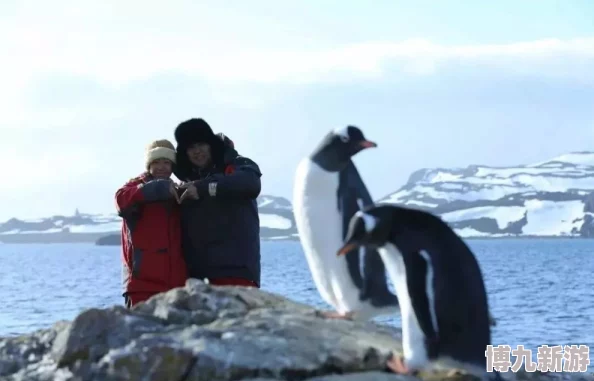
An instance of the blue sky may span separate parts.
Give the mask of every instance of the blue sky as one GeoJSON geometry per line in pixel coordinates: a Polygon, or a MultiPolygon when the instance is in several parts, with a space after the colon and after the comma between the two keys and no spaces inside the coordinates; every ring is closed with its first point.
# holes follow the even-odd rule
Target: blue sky
{"type": "Polygon", "coordinates": [[[473,164],[510,165],[540,161],[564,152],[593,149],[594,135],[594,4],[588,0],[490,1],[375,1],[371,2],[317,1],[172,1],[167,5],[144,1],[35,1],[1,1],[0,6],[0,48],[4,53],[0,73],[0,148],[4,152],[9,181],[0,189],[0,222],[11,217],[29,218],[53,214],[71,214],[77,206],[83,212],[113,212],[114,190],[142,170],[143,149],[152,139],[172,137],[177,123],[192,117],[204,117],[216,131],[224,131],[235,141],[241,153],[257,161],[263,169],[263,193],[290,197],[295,166],[329,129],[349,124],[359,125],[380,147],[360,154],[355,160],[373,196],[378,198],[401,187],[413,170],[425,167],[447,167],[473,164]]]}

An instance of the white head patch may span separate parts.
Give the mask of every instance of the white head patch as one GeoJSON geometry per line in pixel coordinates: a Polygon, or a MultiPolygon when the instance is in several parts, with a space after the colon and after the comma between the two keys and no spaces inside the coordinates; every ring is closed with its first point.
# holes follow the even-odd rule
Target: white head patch
{"type": "Polygon", "coordinates": [[[346,142],[350,140],[350,137],[348,133],[348,126],[344,127],[342,127],[334,129],[333,132],[334,134],[339,136],[343,142],[346,142]]]}
{"type": "Polygon", "coordinates": [[[359,211],[355,214],[363,220],[366,232],[368,233],[372,231],[375,227],[377,225],[377,221],[375,217],[368,214],[361,212],[363,211],[359,211]]]}

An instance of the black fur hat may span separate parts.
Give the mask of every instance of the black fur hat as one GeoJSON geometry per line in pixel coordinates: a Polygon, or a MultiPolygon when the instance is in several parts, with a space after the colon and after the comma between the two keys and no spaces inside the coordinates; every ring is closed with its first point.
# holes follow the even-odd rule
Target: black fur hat
{"type": "Polygon", "coordinates": [[[177,143],[176,151],[177,163],[174,173],[181,180],[186,181],[192,172],[192,167],[186,153],[186,149],[194,143],[206,143],[210,144],[212,157],[215,165],[220,165],[224,164],[226,147],[228,147],[233,150],[233,144],[231,140],[222,133],[215,134],[207,122],[201,118],[193,118],[180,123],[177,127],[174,132],[175,139],[177,143]]]}
{"type": "Polygon", "coordinates": [[[174,133],[175,139],[178,145],[178,148],[186,148],[192,144],[200,142],[211,143],[216,139],[214,132],[206,121],[201,118],[192,118],[181,123],[177,126],[174,133]]]}

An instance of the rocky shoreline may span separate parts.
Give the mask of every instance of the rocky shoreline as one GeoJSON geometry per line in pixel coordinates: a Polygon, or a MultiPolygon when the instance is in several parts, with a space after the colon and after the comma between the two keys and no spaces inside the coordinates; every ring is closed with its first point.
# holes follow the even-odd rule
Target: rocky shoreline
{"type": "MultiPolygon", "coordinates": [[[[83,311],[71,322],[56,322],[52,328],[17,337],[0,338],[0,380],[12,381],[23,380],[39,381],[134,380],[214,381],[241,380],[263,381],[300,380],[316,381],[417,380],[417,377],[395,375],[386,372],[385,363],[392,351],[401,352],[400,333],[398,329],[369,322],[359,322],[323,318],[314,308],[265,291],[235,287],[214,287],[191,279],[184,287],[158,295],[130,310],[117,306],[105,309],[91,309],[83,311]]],[[[581,373],[509,373],[501,374],[507,380],[557,379],[594,380],[594,375],[581,373]]],[[[455,372],[445,371],[419,374],[419,378],[427,380],[450,380],[477,379],[461,371],[455,372]]]]}

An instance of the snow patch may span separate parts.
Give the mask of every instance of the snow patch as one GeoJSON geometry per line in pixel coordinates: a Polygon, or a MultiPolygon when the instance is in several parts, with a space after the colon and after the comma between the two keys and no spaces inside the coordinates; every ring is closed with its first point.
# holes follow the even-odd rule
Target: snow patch
{"type": "Polygon", "coordinates": [[[292,227],[292,222],[288,219],[284,217],[274,214],[260,213],[260,226],[268,228],[288,230],[292,227]]]}
{"type": "Polygon", "coordinates": [[[415,205],[432,208],[433,208],[439,205],[434,203],[429,203],[416,200],[409,200],[404,204],[407,205],[415,205]]]}
{"type": "Polygon", "coordinates": [[[529,215],[527,216],[528,224],[522,228],[523,234],[530,235],[573,235],[572,228],[580,228],[584,214],[584,204],[581,200],[559,202],[535,200],[526,200],[525,205],[529,215]]]}
{"type": "Polygon", "coordinates": [[[487,237],[491,234],[478,231],[469,227],[464,227],[466,228],[458,229],[453,229],[455,233],[462,237],[487,237]]]}
{"type": "Polygon", "coordinates": [[[564,154],[547,161],[533,164],[529,166],[536,166],[549,163],[547,162],[561,162],[576,165],[594,166],[594,152],[573,152],[564,154]]]}
{"type": "Polygon", "coordinates": [[[122,222],[110,222],[112,223],[99,224],[75,225],[71,225],[67,226],[71,233],[107,233],[120,231],[122,226],[122,222]]]}
{"type": "Polygon", "coordinates": [[[24,234],[50,234],[59,233],[63,231],[63,229],[61,228],[52,228],[38,231],[34,230],[26,230],[14,229],[9,231],[1,232],[0,235],[24,234]]]}
{"type": "Polygon", "coordinates": [[[496,220],[499,229],[505,229],[511,224],[522,219],[526,211],[524,207],[520,206],[501,207],[491,206],[485,206],[483,207],[477,207],[459,210],[443,214],[441,217],[445,222],[456,222],[484,218],[490,218],[496,220]]]}

